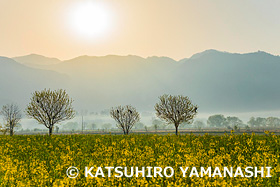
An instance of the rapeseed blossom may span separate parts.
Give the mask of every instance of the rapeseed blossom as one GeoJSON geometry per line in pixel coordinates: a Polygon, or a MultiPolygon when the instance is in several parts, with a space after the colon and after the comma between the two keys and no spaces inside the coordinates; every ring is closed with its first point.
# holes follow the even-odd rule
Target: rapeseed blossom
{"type": "MultiPolygon", "coordinates": [[[[238,135],[232,134],[220,136],[213,136],[206,134],[204,136],[186,135],[120,135],[59,135],[50,137],[41,135],[29,136],[0,136],[0,182],[1,186],[91,186],[95,185],[100,186],[206,186],[277,186],[280,181],[280,145],[279,147],[280,137],[270,133],[260,136],[246,134],[238,135]],[[104,177],[86,177],[82,170],[86,167],[92,167],[96,168],[105,166],[118,167],[165,167],[169,166],[175,169],[173,177],[107,177],[106,172],[104,177]],[[179,167],[194,167],[209,167],[216,168],[231,167],[235,168],[239,167],[244,168],[248,166],[257,167],[271,167],[271,178],[254,177],[250,178],[242,177],[211,177],[207,176],[201,177],[183,177],[179,167]],[[75,166],[81,171],[76,179],[68,178],[66,171],[70,166],[75,166]]],[[[97,172],[93,168],[92,173],[97,172]]]]}

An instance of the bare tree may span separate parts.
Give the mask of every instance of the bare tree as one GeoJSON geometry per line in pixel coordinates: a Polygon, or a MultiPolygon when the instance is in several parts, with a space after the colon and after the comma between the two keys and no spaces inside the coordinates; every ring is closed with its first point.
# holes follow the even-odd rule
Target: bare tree
{"type": "Polygon", "coordinates": [[[174,124],[174,125],[176,129],[176,136],[178,133],[178,128],[180,124],[184,122],[191,123],[197,112],[198,107],[196,105],[192,104],[191,100],[186,96],[180,96],[182,95],[177,96],[167,95],[159,96],[160,102],[155,105],[156,115],[161,119],[166,121],[167,123],[174,124]]]}
{"type": "Polygon", "coordinates": [[[7,104],[2,107],[1,114],[3,115],[5,123],[6,123],[6,128],[10,133],[11,136],[14,135],[14,129],[21,119],[22,117],[21,112],[18,106],[14,104],[7,104]]]}
{"type": "Polygon", "coordinates": [[[29,117],[33,118],[39,122],[40,124],[44,124],[49,130],[49,135],[52,135],[52,132],[54,125],[60,122],[74,118],[75,114],[75,112],[72,106],[72,104],[73,100],[69,98],[69,97],[65,90],[60,89],[58,90],[52,91],[49,89],[45,89],[41,91],[35,91],[32,95],[31,101],[30,102],[27,107],[26,112],[29,117]]]}
{"type": "Polygon", "coordinates": [[[138,112],[137,112],[135,108],[129,105],[125,105],[127,106],[119,106],[111,109],[110,114],[112,118],[116,120],[117,124],[117,128],[118,127],[124,131],[122,132],[126,135],[128,134],[133,126],[136,122],[140,121],[140,116],[138,112]]]}

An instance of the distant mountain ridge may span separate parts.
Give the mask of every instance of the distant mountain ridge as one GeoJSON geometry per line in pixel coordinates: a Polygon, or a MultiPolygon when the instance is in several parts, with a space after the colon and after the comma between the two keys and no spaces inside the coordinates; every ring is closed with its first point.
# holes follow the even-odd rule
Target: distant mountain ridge
{"type": "Polygon", "coordinates": [[[63,62],[56,58],[51,58],[40,55],[34,54],[30,54],[30,55],[15,57],[13,59],[18,62],[27,66],[31,67],[44,69],[45,66],[57,64],[63,62]]]}
{"type": "Polygon", "coordinates": [[[96,110],[100,110],[121,104],[131,104],[142,110],[153,110],[153,107],[159,96],[163,94],[179,94],[188,95],[195,103],[199,105],[199,110],[209,112],[209,111],[218,112],[236,111],[241,112],[269,110],[276,110],[280,109],[280,101],[278,98],[280,94],[280,87],[277,86],[280,79],[280,57],[262,51],[242,54],[217,51],[218,50],[208,50],[178,61],[168,57],[152,57],[144,58],[132,55],[126,56],[111,55],[98,57],[96,56],[81,56],[70,60],[62,61],[54,58],[32,55],[25,56],[12,59],[5,58],[6,65],[0,60],[0,87],[10,91],[0,93],[0,106],[4,101],[22,100],[27,104],[30,90],[38,90],[46,87],[55,88],[65,88],[76,102],[76,107],[81,109],[96,110]],[[3,81],[6,76],[14,74],[14,72],[21,74],[19,83],[12,77],[13,82],[3,81]],[[14,91],[16,87],[26,90],[25,94],[19,94],[21,90],[14,91]],[[28,89],[25,89],[22,85],[27,85],[28,89]],[[30,77],[36,77],[31,82],[30,77]],[[20,72],[28,72],[29,75],[20,72]],[[9,94],[11,91],[16,93],[9,94]],[[37,61],[34,59],[42,59],[37,61]],[[9,68],[5,67],[8,64],[9,68]]]}
{"type": "Polygon", "coordinates": [[[11,103],[17,103],[21,106],[24,106],[29,99],[31,93],[38,89],[42,89],[46,87],[50,87],[54,88],[65,87],[68,78],[67,75],[48,70],[37,69],[26,66],[17,62],[12,59],[5,57],[0,57],[0,107],[4,104],[11,103]]]}
{"type": "Polygon", "coordinates": [[[65,60],[60,60],[56,58],[52,58],[41,55],[36,54],[32,54],[21,56],[13,57],[14,60],[22,64],[31,64],[31,62],[33,62],[32,64],[42,64],[49,65],[56,64],[64,62],[74,61],[78,59],[89,59],[96,58],[94,59],[111,58],[115,58],[113,57],[120,58],[127,58],[132,57],[141,59],[145,60],[149,60],[162,59],[160,60],[171,62],[171,61],[175,62],[179,62],[186,61],[186,60],[198,58],[205,55],[218,54],[240,55],[250,55],[261,54],[270,56],[279,57],[279,55],[275,55],[268,53],[264,51],[251,52],[247,53],[232,53],[224,51],[221,51],[213,49],[210,49],[203,51],[192,55],[192,56],[188,58],[184,58],[177,61],[169,57],[165,56],[150,56],[146,58],[141,57],[136,55],[129,55],[125,56],[117,55],[94,56],[84,55],[76,57],[71,59],[65,60]]]}

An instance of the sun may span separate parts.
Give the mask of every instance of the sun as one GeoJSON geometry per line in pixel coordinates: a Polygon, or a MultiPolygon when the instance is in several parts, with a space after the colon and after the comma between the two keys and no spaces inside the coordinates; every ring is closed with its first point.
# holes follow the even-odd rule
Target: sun
{"type": "Polygon", "coordinates": [[[105,35],[109,31],[111,26],[112,26],[110,12],[106,6],[100,2],[92,1],[83,1],[85,2],[80,2],[71,7],[69,11],[68,21],[71,28],[76,34],[87,39],[95,38],[99,38],[105,35]]]}

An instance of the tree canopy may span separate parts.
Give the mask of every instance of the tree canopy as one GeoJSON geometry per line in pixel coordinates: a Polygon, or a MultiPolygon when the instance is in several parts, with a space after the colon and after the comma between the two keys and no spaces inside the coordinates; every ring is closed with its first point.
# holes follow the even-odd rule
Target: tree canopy
{"type": "Polygon", "coordinates": [[[118,126],[121,130],[122,128],[123,133],[127,135],[130,131],[134,125],[136,123],[140,121],[140,116],[136,109],[136,108],[133,107],[129,105],[125,105],[127,106],[119,106],[111,109],[110,114],[113,119],[117,122],[117,128],[118,126]]]}
{"type": "Polygon", "coordinates": [[[192,123],[193,118],[194,118],[197,113],[198,106],[192,103],[189,97],[180,95],[177,96],[167,95],[166,94],[159,97],[160,101],[155,106],[156,114],[160,119],[164,120],[168,123],[170,124],[174,124],[176,131],[176,136],[178,133],[178,128],[180,124],[185,122],[188,123],[192,123]]]}
{"type": "Polygon", "coordinates": [[[14,129],[19,123],[22,117],[21,112],[18,106],[14,104],[8,104],[3,106],[1,112],[0,110],[0,114],[2,114],[4,118],[5,124],[3,128],[10,132],[11,137],[14,133],[14,129]]]}
{"type": "Polygon", "coordinates": [[[32,95],[32,97],[30,102],[27,107],[26,112],[29,117],[33,118],[39,122],[37,123],[44,124],[49,130],[49,135],[51,135],[52,134],[53,126],[58,123],[67,120],[74,118],[75,114],[75,112],[72,106],[73,101],[66,92],[66,91],[61,89],[52,91],[53,90],[47,89],[49,90],[45,89],[41,91],[35,91],[32,95]]]}

